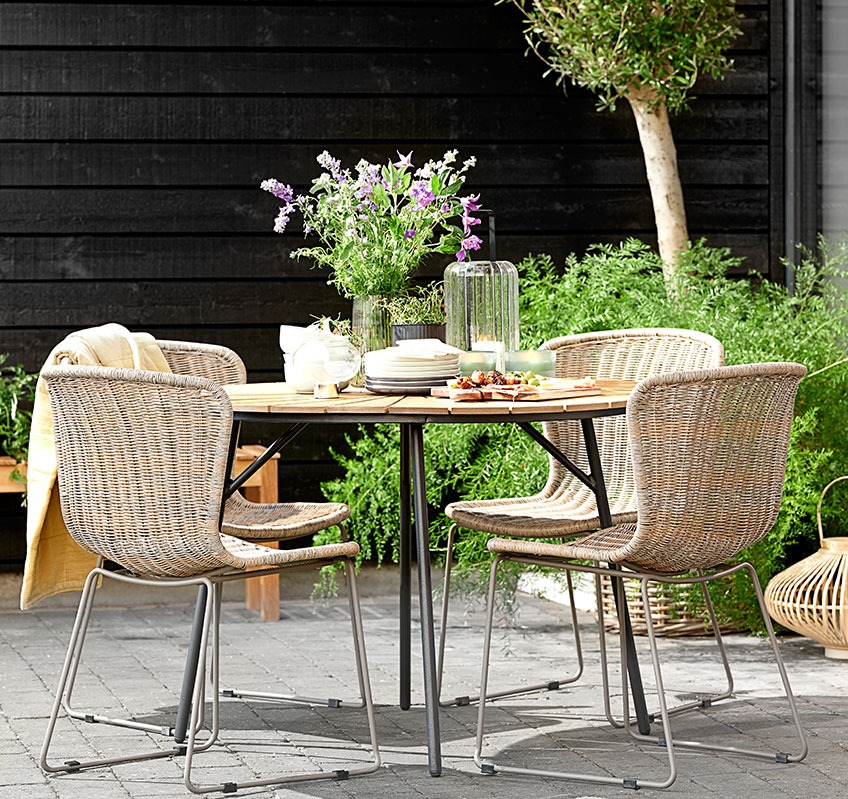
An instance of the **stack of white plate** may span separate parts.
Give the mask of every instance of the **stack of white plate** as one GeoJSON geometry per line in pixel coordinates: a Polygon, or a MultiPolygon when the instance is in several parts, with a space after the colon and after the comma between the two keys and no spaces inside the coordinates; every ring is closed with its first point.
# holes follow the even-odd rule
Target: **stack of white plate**
{"type": "Polygon", "coordinates": [[[459,351],[437,340],[423,339],[400,342],[398,346],[366,353],[364,357],[365,387],[372,392],[386,394],[429,394],[432,387],[443,385],[459,376],[459,351]]]}

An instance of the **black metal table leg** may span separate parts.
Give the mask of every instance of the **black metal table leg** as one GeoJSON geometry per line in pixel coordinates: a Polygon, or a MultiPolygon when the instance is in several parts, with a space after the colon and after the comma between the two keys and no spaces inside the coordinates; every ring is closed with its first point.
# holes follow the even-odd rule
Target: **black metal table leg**
{"type": "MultiPolygon", "coordinates": [[[[620,622],[624,626],[626,647],[627,662],[626,666],[639,732],[644,735],[650,734],[650,719],[648,713],[628,608],[625,601],[623,608],[619,606],[618,591],[614,591],[616,609],[620,622]]],[[[593,422],[591,419],[582,419],[581,423],[589,462],[590,474],[594,481],[599,520],[601,528],[610,527],[612,523],[609,505],[593,422]]]]}
{"type": "Polygon", "coordinates": [[[422,653],[429,764],[429,774],[435,778],[441,775],[441,758],[435,636],[430,559],[428,514],[424,462],[423,429],[421,424],[409,424],[409,439],[413,488],[414,524],[418,577],[420,622],[422,641],[422,653]]]}
{"type": "Polygon", "coordinates": [[[187,736],[187,729],[191,714],[191,698],[194,687],[198,665],[208,590],[204,584],[198,587],[198,594],[190,639],[186,658],[186,662],[174,730],[174,738],[177,743],[183,743],[187,736]]]}
{"type": "Polygon", "coordinates": [[[399,509],[400,513],[399,534],[399,561],[400,581],[399,614],[400,677],[399,682],[400,708],[407,711],[411,705],[411,495],[409,429],[407,425],[400,425],[400,488],[399,509]]]}

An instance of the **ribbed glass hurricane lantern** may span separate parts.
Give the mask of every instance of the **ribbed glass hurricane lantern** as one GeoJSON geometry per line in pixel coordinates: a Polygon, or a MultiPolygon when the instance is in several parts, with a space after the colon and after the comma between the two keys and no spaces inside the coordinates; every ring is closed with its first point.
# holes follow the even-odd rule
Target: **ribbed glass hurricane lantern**
{"type": "Polygon", "coordinates": [[[518,275],[516,267],[508,261],[472,261],[451,263],[444,272],[444,284],[446,319],[446,342],[464,351],[489,351],[495,353],[498,371],[504,371],[505,351],[518,349],[519,340],[518,289],[518,275]]]}

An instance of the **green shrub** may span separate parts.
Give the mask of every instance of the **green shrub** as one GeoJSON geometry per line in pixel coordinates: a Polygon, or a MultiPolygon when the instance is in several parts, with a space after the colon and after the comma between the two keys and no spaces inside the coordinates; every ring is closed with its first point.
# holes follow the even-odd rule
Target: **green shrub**
{"type": "MultiPolygon", "coordinates": [[[[5,366],[8,354],[0,354],[0,455],[9,456],[20,462],[27,459],[32,415],[31,409],[34,397],[37,375],[27,373],[21,365],[5,366]]],[[[19,481],[24,482],[21,475],[19,481]]]]}
{"type": "MultiPolygon", "coordinates": [[[[728,277],[729,270],[738,270],[742,260],[699,242],[685,254],[680,278],[671,297],[665,290],[660,257],[641,241],[629,240],[619,245],[593,246],[584,257],[569,256],[562,271],[545,255],[527,257],[520,265],[522,346],[533,347],[552,337],[573,333],[633,327],[679,327],[711,333],[725,344],[727,364],[789,360],[803,362],[810,370],[799,388],[782,512],[769,536],[746,553],[764,582],[782,568],[816,550],[815,506],[823,486],[836,475],[848,473],[848,365],[844,340],[848,324],[848,294],[834,278],[848,259],[848,242],[831,249],[822,243],[817,257],[806,251],[796,273],[796,295],[753,274],[745,278],[728,277]]],[[[425,430],[427,489],[431,513],[431,541],[434,551],[441,550],[449,522],[439,510],[453,499],[527,495],[541,489],[547,474],[547,456],[514,426],[429,426],[425,430]]],[[[361,437],[350,441],[352,456],[336,456],[346,476],[323,486],[328,499],[352,504],[352,529],[368,560],[397,559],[397,430],[379,427],[361,430],[361,437]]],[[[488,536],[464,531],[457,545],[457,569],[468,578],[482,578],[489,560],[485,545],[488,536]]],[[[724,620],[754,629],[753,599],[737,585],[715,601],[724,620]]],[[[845,505],[833,500],[826,509],[828,528],[835,533],[847,526],[845,505]]],[[[684,597],[698,613],[698,596],[684,597]]]]}

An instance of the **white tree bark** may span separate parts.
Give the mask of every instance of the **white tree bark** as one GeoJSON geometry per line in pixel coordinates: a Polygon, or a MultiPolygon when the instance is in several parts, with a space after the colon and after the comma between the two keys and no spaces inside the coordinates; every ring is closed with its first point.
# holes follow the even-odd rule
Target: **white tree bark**
{"type": "Polygon", "coordinates": [[[643,150],[658,236],[659,253],[664,263],[664,274],[667,283],[675,273],[678,253],[688,246],[688,234],[683,196],[678,170],[676,150],[672,134],[666,105],[664,101],[650,111],[649,96],[634,90],[627,97],[635,117],[641,145],[643,150]]]}

